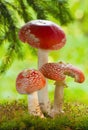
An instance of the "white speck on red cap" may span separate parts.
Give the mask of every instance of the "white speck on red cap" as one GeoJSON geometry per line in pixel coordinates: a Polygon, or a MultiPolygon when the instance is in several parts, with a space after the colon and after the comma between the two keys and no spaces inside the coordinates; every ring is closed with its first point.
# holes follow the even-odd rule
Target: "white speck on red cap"
{"type": "Polygon", "coordinates": [[[35,91],[37,91],[44,87],[46,83],[45,77],[43,75],[40,71],[36,70],[31,70],[27,69],[27,70],[22,71],[18,76],[16,80],[16,88],[19,93],[24,94],[29,94],[35,91]]]}

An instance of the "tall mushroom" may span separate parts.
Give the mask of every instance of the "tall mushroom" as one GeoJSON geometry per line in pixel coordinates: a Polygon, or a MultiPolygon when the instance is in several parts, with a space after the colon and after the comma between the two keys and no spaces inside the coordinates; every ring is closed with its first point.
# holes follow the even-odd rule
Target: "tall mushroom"
{"type": "Polygon", "coordinates": [[[29,105],[28,103],[28,109],[31,115],[32,113],[33,115],[43,117],[43,115],[38,104],[38,99],[33,96],[33,94],[34,92],[39,90],[43,88],[45,86],[46,82],[46,80],[42,73],[40,71],[32,69],[33,70],[27,69],[23,71],[17,76],[16,83],[16,87],[17,91],[21,94],[27,94],[29,95],[30,103],[29,105]],[[34,103],[36,107],[36,108],[35,110],[34,103]]]}
{"type": "MultiPolygon", "coordinates": [[[[19,36],[20,40],[23,40],[21,41],[26,42],[32,46],[32,47],[37,48],[38,48],[38,68],[39,68],[44,64],[48,62],[48,54],[49,50],[57,50],[61,48],[65,45],[66,39],[65,33],[64,32],[61,28],[61,27],[50,21],[46,20],[35,20],[31,21],[27,23],[21,28],[19,32],[19,36]]],[[[39,102],[40,106],[42,110],[42,111],[47,112],[51,111],[50,110],[50,103],[48,95],[47,85],[46,83],[46,87],[45,87],[38,92],[39,102]]],[[[37,98],[36,92],[33,96],[34,96],[37,98]]]]}
{"type": "Polygon", "coordinates": [[[74,66],[70,64],[68,64],[61,62],[57,62],[59,63],[47,63],[43,65],[40,69],[40,72],[43,73],[43,74],[45,77],[56,81],[55,84],[56,86],[54,98],[54,105],[52,110],[50,114],[51,117],[54,117],[55,115],[59,115],[58,114],[63,112],[62,108],[63,106],[63,90],[65,85],[66,87],[65,81],[66,75],[73,77],[75,80],[75,82],[81,83],[83,82],[85,78],[83,73],[80,71],[82,70],[80,70],[74,66]]]}

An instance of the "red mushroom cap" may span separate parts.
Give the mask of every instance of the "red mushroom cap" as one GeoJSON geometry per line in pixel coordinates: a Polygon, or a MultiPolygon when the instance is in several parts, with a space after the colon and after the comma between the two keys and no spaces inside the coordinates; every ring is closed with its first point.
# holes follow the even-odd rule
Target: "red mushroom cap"
{"type": "Polygon", "coordinates": [[[16,83],[16,88],[19,93],[24,94],[29,94],[35,91],[39,90],[45,86],[46,82],[45,78],[41,72],[37,70],[30,70],[28,69],[23,71],[17,76],[16,83]]]}
{"type": "Polygon", "coordinates": [[[64,75],[63,70],[63,65],[62,64],[52,63],[47,63],[43,65],[40,69],[40,71],[46,78],[58,81],[64,80],[66,76],[64,75]]]}
{"type": "Polygon", "coordinates": [[[66,76],[67,75],[72,77],[75,78],[75,82],[77,82],[81,83],[85,80],[84,73],[83,75],[82,71],[70,64],[66,64],[62,62],[58,62],[60,63],[47,63],[43,65],[40,69],[41,73],[43,73],[43,75],[47,78],[54,80],[59,81],[65,80],[66,76]]]}
{"type": "Polygon", "coordinates": [[[56,50],[61,48],[65,45],[66,41],[66,37],[64,32],[61,28],[61,27],[50,21],[46,20],[35,20],[31,21],[27,23],[20,29],[19,33],[19,37],[21,41],[26,42],[32,46],[36,48],[46,49],[51,50],[56,50]]]}
{"type": "Polygon", "coordinates": [[[75,78],[75,82],[81,83],[84,82],[85,78],[85,77],[82,71],[76,67],[70,64],[66,64],[65,70],[64,74],[72,77],[75,78]]]}

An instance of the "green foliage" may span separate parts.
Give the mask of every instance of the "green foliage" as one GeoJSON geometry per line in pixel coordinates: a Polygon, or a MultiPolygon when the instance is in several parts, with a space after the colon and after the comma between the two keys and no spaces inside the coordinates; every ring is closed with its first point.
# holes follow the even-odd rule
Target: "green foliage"
{"type": "Polygon", "coordinates": [[[60,115],[57,117],[53,119],[46,117],[45,119],[41,119],[38,117],[34,117],[29,115],[27,111],[27,105],[25,101],[25,100],[21,101],[14,101],[10,102],[0,103],[0,130],[55,130],[87,130],[88,128],[88,116],[87,109],[88,111],[88,106],[80,104],[76,104],[66,103],[64,109],[66,113],[64,115],[60,115]]]}
{"type": "Polygon", "coordinates": [[[9,12],[12,10],[8,9],[8,5],[6,1],[6,4],[5,2],[1,2],[0,5],[0,19],[1,17],[0,26],[1,24],[0,28],[1,26],[0,35],[0,45],[9,43],[9,44],[5,53],[4,52],[4,56],[1,62],[0,71],[0,73],[2,73],[6,70],[7,70],[9,66],[10,66],[12,62],[15,57],[16,54],[18,58],[19,57],[23,57],[23,54],[21,48],[22,48],[18,39],[17,34],[17,30],[18,30],[15,23],[14,19],[11,17],[13,17],[11,13],[9,12]],[[20,53],[17,53],[18,52],[20,53]]]}
{"type": "MultiPolygon", "coordinates": [[[[71,22],[72,19],[69,8],[68,7],[68,2],[65,0],[54,0],[56,1],[50,0],[41,0],[43,1],[37,0],[8,0],[10,1],[4,0],[0,0],[0,46],[4,44],[8,45],[8,46],[3,55],[4,55],[1,62],[0,67],[0,74],[5,72],[10,66],[15,58],[21,59],[25,53],[22,51],[24,50],[22,44],[19,40],[18,37],[18,33],[20,26],[27,22],[34,19],[49,19],[49,16],[51,16],[61,23],[61,24],[65,25],[70,22],[71,22]]],[[[33,53],[35,50],[31,48],[33,53]]]]}
{"type": "Polygon", "coordinates": [[[68,7],[68,1],[66,0],[50,0],[52,1],[50,7],[49,5],[49,9],[47,9],[51,12],[49,13],[52,13],[53,17],[54,17],[60,21],[61,25],[65,25],[68,24],[68,23],[73,21],[73,18],[68,7]],[[53,6],[54,5],[56,6],[53,6]],[[53,7],[54,7],[54,8],[53,9],[53,7]]]}

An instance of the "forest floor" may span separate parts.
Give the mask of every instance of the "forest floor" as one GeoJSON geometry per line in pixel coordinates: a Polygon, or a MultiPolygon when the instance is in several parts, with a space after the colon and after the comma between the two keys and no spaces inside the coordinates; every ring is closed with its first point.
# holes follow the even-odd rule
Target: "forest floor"
{"type": "Polygon", "coordinates": [[[64,109],[65,113],[63,115],[59,115],[59,116],[53,119],[50,118],[46,116],[45,120],[38,117],[35,117],[31,116],[28,114],[27,105],[24,100],[20,100],[18,101],[4,102],[0,102],[0,130],[88,130],[88,106],[84,104],[76,103],[65,103],[64,105],[64,109]]]}

